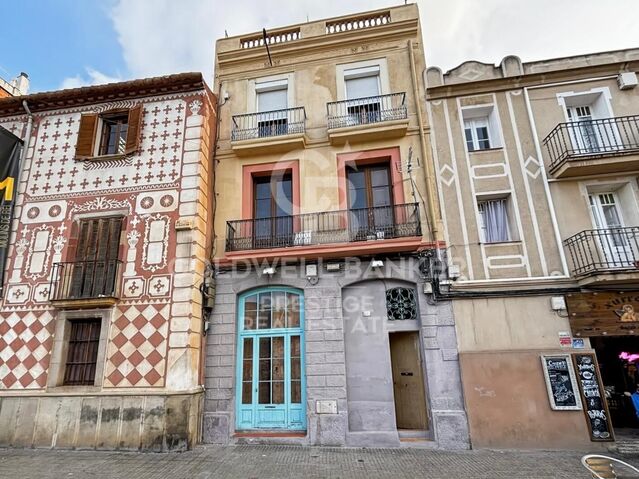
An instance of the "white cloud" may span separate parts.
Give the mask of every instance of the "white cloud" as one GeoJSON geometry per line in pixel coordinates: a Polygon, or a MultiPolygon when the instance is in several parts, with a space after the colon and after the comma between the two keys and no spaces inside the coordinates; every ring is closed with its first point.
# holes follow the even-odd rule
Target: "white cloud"
{"type": "Polygon", "coordinates": [[[86,67],[86,76],[77,75],[73,77],[68,77],[63,80],[60,87],[61,89],[76,88],[84,86],[103,84],[122,81],[122,78],[110,76],[90,67],[86,67]]]}
{"type": "MultiPolygon", "coordinates": [[[[468,59],[497,63],[507,54],[519,55],[524,61],[639,46],[639,29],[635,27],[637,14],[636,0],[614,0],[603,5],[600,0],[459,0],[419,0],[427,63],[449,69],[468,59]]],[[[111,14],[131,77],[145,77],[187,71],[202,71],[210,82],[213,69],[215,39],[223,37],[226,29],[231,36],[305,21],[385,7],[392,3],[386,0],[317,1],[313,0],[235,0],[228,2],[209,0],[117,0],[111,14]]]]}

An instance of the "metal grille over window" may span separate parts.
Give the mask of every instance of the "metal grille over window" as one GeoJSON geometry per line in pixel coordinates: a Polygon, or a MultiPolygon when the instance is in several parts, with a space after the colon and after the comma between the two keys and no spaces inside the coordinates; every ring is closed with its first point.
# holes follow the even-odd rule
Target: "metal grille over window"
{"type": "Polygon", "coordinates": [[[416,298],[414,289],[410,288],[398,287],[386,290],[386,297],[387,315],[389,320],[412,320],[417,319],[417,309],[416,298]]]}

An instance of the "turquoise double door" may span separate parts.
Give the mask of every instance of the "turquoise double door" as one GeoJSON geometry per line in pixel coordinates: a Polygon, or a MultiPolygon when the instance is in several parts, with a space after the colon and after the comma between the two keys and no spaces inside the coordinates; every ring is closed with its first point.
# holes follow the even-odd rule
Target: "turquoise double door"
{"type": "Polygon", "coordinates": [[[287,288],[267,288],[249,292],[240,296],[238,307],[238,352],[236,430],[306,430],[303,330],[304,316],[303,294],[298,290],[287,288]]]}

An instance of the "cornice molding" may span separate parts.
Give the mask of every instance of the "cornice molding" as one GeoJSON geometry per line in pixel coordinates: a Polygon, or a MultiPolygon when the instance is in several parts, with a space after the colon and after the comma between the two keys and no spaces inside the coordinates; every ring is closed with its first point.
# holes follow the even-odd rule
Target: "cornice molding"
{"type": "Polygon", "coordinates": [[[639,71],[639,61],[624,61],[600,65],[566,69],[537,73],[531,73],[512,77],[487,79],[476,81],[471,81],[427,87],[427,100],[429,101],[448,98],[483,94],[509,90],[548,85],[561,82],[567,82],[575,80],[586,80],[590,78],[594,80],[599,77],[619,74],[624,71],[639,71]]]}

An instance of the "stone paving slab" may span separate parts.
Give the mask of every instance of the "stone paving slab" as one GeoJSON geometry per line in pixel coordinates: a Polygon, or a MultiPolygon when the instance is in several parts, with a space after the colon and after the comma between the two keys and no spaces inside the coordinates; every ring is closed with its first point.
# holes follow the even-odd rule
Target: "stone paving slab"
{"type": "Polygon", "coordinates": [[[0,478],[15,479],[83,478],[98,479],[151,479],[160,478],[183,479],[276,479],[290,478],[317,479],[409,479],[498,479],[502,478],[517,479],[583,479],[591,478],[579,463],[582,452],[509,451],[475,451],[449,452],[418,449],[362,449],[240,445],[226,447],[204,446],[185,453],[139,453],[83,451],[0,449],[0,478]]]}

